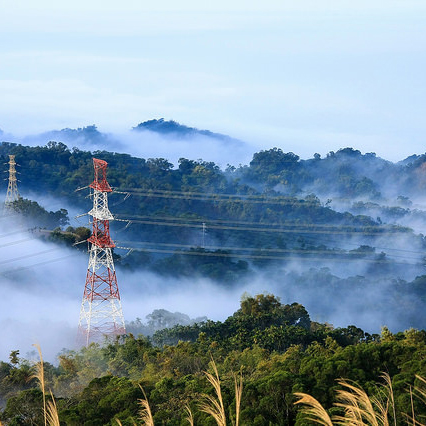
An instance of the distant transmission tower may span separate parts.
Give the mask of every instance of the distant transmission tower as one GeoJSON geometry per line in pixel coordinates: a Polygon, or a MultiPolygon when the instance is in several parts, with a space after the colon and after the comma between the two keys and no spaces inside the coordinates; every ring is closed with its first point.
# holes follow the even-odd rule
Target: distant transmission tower
{"type": "Polygon", "coordinates": [[[5,210],[12,210],[12,206],[13,202],[19,200],[19,194],[17,186],[16,170],[15,168],[16,164],[15,159],[15,155],[9,155],[9,172],[8,187],[4,207],[5,210]]]}
{"type": "Polygon", "coordinates": [[[205,242],[206,228],[206,224],[204,221],[202,224],[202,248],[205,249],[205,242]]]}
{"type": "Polygon", "coordinates": [[[125,333],[125,327],[112,253],[112,248],[116,247],[110,236],[109,221],[114,219],[108,208],[108,193],[112,191],[106,179],[107,162],[99,159],[93,159],[94,167],[94,181],[89,187],[93,189],[93,208],[88,214],[93,217],[92,226],[92,236],[88,239],[89,245],[89,262],[80,314],[79,327],[79,342],[87,345],[92,342],[100,342],[104,336],[113,336],[125,333]]]}

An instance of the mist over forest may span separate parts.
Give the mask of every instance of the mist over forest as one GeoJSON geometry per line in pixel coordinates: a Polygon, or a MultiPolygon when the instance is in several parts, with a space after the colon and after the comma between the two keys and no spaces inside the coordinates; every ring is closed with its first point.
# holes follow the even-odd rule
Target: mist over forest
{"type": "MultiPolygon", "coordinates": [[[[161,119],[142,122],[121,135],[101,133],[95,126],[46,132],[17,141],[9,134],[1,133],[0,158],[6,172],[10,154],[16,157],[20,196],[0,218],[0,286],[4,296],[0,300],[0,419],[9,424],[42,424],[41,396],[31,371],[38,358],[34,342],[43,348],[47,381],[57,399],[59,414],[64,424],[114,424],[116,417],[131,425],[138,410],[137,399],[143,397],[137,384],[143,383],[154,409],[155,424],[183,424],[182,407],[208,391],[203,376],[213,358],[219,363],[221,372],[240,371],[246,383],[242,417],[249,424],[304,424],[302,412],[294,407],[295,390],[310,392],[329,408],[333,404],[328,391],[342,375],[369,387],[385,368],[393,377],[398,392],[425,370],[420,367],[425,339],[426,276],[425,272],[426,180],[426,154],[415,154],[396,163],[349,147],[302,160],[295,152],[275,147],[261,150],[228,136],[161,119]],[[88,243],[92,228],[87,213],[93,206],[88,185],[93,181],[93,157],[108,162],[107,179],[113,190],[109,195],[114,260],[126,324],[126,336],[81,348],[77,344],[77,327],[88,262],[88,243]],[[192,153],[187,159],[180,152],[192,153]]],[[[407,399],[401,396],[396,404],[401,413],[407,412],[407,399]]],[[[209,424],[206,415],[196,411],[197,424],[209,424]]],[[[229,379],[224,380],[226,402],[230,403],[229,379]]]]}
{"type": "MultiPolygon", "coordinates": [[[[3,142],[0,147],[0,159],[6,164],[9,154],[15,155],[18,163],[20,199],[14,206],[19,218],[4,227],[25,233],[30,227],[38,230],[31,242],[9,246],[5,239],[2,287],[11,297],[23,301],[28,294],[38,300],[31,305],[43,312],[44,327],[34,327],[31,337],[39,330],[56,332],[56,310],[65,305],[61,318],[70,330],[76,327],[87,262],[85,240],[90,234],[87,216],[76,219],[75,215],[89,211],[88,190],[76,191],[90,184],[93,174],[92,157],[108,161],[108,180],[116,192],[110,196],[110,209],[117,220],[112,223],[112,238],[116,242],[115,259],[126,319],[130,322],[143,319],[157,308],[181,313],[191,318],[204,317],[220,321],[237,309],[242,293],[274,293],[285,303],[298,302],[305,306],[313,319],[342,327],[353,324],[371,333],[378,333],[384,324],[396,332],[412,327],[425,329],[424,250],[425,203],[423,195],[426,184],[426,154],[417,154],[395,163],[352,148],[341,148],[322,157],[318,154],[303,160],[295,153],[273,148],[254,153],[248,162],[240,165],[234,156],[240,150],[250,151],[243,142],[224,135],[196,129],[161,119],[141,123],[129,131],[134,139],[101,133],[95,126],[50,132],[24,138],[25,143],[3,142]],[[138,155],[156,137],[174,153],[174,145],[205,146],[205,139],[223,153],[220,166],[210,159],[208,148],[202,160],[180,157],[173,162],[167,157],[140,158],[138,155]],[[34,256],[34,269],[25,255],[18,261],[12,253],[29,253],[34,256]],[[25,269],[10,275],[21,264],[25,269]],[[64,264],[69,269],[65,278],[63,272],[64,264]]],[[[5,303],[1,319],[8,331],[11,321],[27,330],[26,302],[5,303]]],[[[52,356],[63,347],[73,347],[72,338],[67,338],[47,352],[52,356]]],[[[5,347],[1,356],[21,343],[10,335],[11,347],[5,347]]]]}

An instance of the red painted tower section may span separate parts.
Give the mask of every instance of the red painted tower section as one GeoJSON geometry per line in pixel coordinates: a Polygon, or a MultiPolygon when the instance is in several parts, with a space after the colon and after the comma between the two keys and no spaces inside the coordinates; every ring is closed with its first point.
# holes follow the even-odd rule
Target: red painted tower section
{"type": "Polygon", "coordinates": [[[93,159],[94,167],[94,180],[90,186],[93,199],[93,208],[89,213],[92,217],[92,236],[88,239],[89,247],[89,262],[80,314],[79,329],[79,340],[82,344],[87,345],[92,342],[100,342],[106,337],[116,336],[125,333],[125,327],[115,269],[111,249],[115,247],[110,235],[110,221],[113,217],[108,208],[108,193],[113,192],[106,179],[107,162],[99,159],[93,159]]]}

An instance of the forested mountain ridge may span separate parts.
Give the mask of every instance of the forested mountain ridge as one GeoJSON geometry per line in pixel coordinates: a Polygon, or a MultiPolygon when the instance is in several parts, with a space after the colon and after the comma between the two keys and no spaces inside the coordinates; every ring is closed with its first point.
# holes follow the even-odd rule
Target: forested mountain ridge
{"type": "MultiPolygon", "coordinates": [[[[250,164],[221,170],[214,162],[181,158],[176,166],[163,158],[146,159],[105,151],[86,151],[57,142],[50,142],[45,146],[31,147],[3,142],[0,146],[0,160],[7,162],[9,153],[15,155],[21,172],[19,185],[22,193],[55,197],[67,208],[70,204],[80,212],[89,211],[90,204],[85,191],[74,191],[90,184],[93,177],[93,156],[108,161],[108,181],[119,193],[110,196],[110,207],[116,218],[126,221],[112,223],[113,237],[118,246],[127,250],[116,250],[118,267],[131,270],[147,270],[166,277],[208,278],[223,286],[243,286],[257,279],[267,282],[281,295],[285,294],[306,304],[316,313],[333,313],[344,307],[355,314],[366,316],[361,325],[371,330],[384,323],[395,328],[414,326],[424,328],[424,316],[419,314],[424,306],[426,295],[423,285],[425,241],[420,230],[426,222],[419,201],[422,187],[426,184],[424,173],[426,156],[416,156],[404,162],[394,163],[348,148],[330,154],[322,159],[316,154],[313,159],[301,160],[295,153],[286,153],[276,148],[255,153],[250,164]],[[382,317],[373,328],[367,324],[368,313],[374,305],[382,317]],[[349,304],[342,302],[351,297],[354,301],[349,304]],[[378,293],[387,295],[378,299],[378,293]]],[[[51,237],[55,241],[77,242],[83,233],[71,227],[67,233],[55,232],[51,237]]]]}
{"type": "MultiPolygon", "coordinates": [[[[381,159],[373,153],[362,154],[357,150],[346,148],[330,153],[323,159],[318,153],[311,159],[304,160],[292,152],[286,153],[277,147],[255,153],[249,165],[229,166],[226,170],[222,170],[212,162],[201,160],[190,160],[183,158],[175,166],[165,159],[155,158],[146,159],[105,151],[95,151],[95,155],[104,156],[110,164],[109,177],[116,187],[138,184],[149,173],[153,179],[160,176],[168,178],[164,181],[158,182],[158,187],[166,189],[184,189],[186,185],[191,191],[198,186],[204,188],[204,192],[214,189],[220,192],[234,189],[234,193],[260,193],[270,191],[278,194],[306,196],[311,193],[318,195],[333,195],[338,198],[357,197],[379,202],[389,201],[396,205],[407,206],[406,197],[420,198],[422,190],[426,187],[426,174],[425,169],[426,155],[414,155],[397,163],[381,159]],[[121,172],[128,173],[133,180],[127,181],[121,172]],[[181,181],[178,176],[191,174],[181,181]]],[[[77,148],[69,149],[64,143],[51,141],[45,146],[32,147],[6,142],[1,143],[0,155],[4,157],[10,153],[20,156],[21,165],[31,161],[30,167],[26,167],[27,173],[41,166],[37,177],[43,177],[42,167],[45,161],[51,161],[53,174],[50,180],[39,181],[43,186],[57,178],[71,175],[76,179],[85,176],[86,167],[90,168],[90,164],[85,164],[92,154],[77,148]],[[68,171],[61,169],[65,165],[68,171]]],[[[65,129],[55,134],[59,136],[60,132],[79,135],[83,134],[94,140],[105,138],[105,134],[99,133],[94,125],[83,129],[65,129]]],[[[27,188],[31,187],[31,178],[21,184],[27,188]]],[[[65,190],[72,186],[73,182],[66,182],[65,190]]],[[[46,189],[52,192],[56,190],[51,184],[46,189]]],[[[29,178],[36,177],[30,174],[29,178]]]]}

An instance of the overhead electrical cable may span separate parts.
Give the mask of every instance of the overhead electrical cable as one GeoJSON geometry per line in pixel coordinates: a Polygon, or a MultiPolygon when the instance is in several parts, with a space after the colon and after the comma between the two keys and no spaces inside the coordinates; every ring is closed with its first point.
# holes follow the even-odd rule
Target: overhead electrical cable
{"type": "Polygon", "coordinates": [[[18,257],[12,259],[8,259],[1,261],[0,260],[0,265],[1,265],[13,262],[20,260],[25,259],[29,257],[35,257],[44,254],[49,253],[55,251],[61,250],[62,248],[63,247],[58,247],[56,248],[50,249],[35,253],[26,254],[26,255],[18,257]]]}
{"type": "Polygon", "coordinates": [[[313,202],[301,200],[295,200],[291,201],[266,199],[262,200],[251,199],[235,198],[235,199],[220,197],[215,198],[211,197],[194,197],[181,195],[167,194],[145,193],[136,193],[135,195],[147,197],[161,198],[174,199],[182,199],[194,201],[224,202],[237,202],[259,204],[272,204],[283,205],[304,204],[308,204],[321,206],[319,202],[313,202]]]}
{"type": "Polygon", "coordinates": [[[75,253],[73,254],[72,254],[55,259],[51,259],[46,261],[44,261],[31,265],[23,267],[20,267],[6,271],[0,272],[0,275],[7,275],[25,270],[27,270],[35,267],[44,265],[60,261],[73,257],[80,255],[80,253],[75,253]]]}
{"type": "Polygon", "coordinates": [[[199,201],[223,201],[242,202],[266,204],[280,204],[284,205],[293,204],[309,204],[321,207],[321,202],[318,200],[313,201],[309,200],[298,199],[286,196],[278,196],[272,197],[265,195],[234,194],[216,193],[205,193],[162,190],[144,189],[138,190],[137,188],[129,189],[120,189],[113,191],[116,193],[120,193],[148,197],[175,199],[185,199],[199,201]]]}
{"type": "MultiPolygon", "coordinates": [[[[318,258],[305,256],[290,256],[286,257],[282,256],[258,255],[232,254],[227,253],[211,252],[189,251],[181,251],[162,249],[150,249],[130,247],[123,247],[117,246],[118,249],[139,251],[151,253],[163,253],[168,254],[196,256],[217,257],[242,258],[245,259],[270,260],[279,260],[286,261],[290,260],[315,261],[321,262],[330,261],[337,262],[358,261],[365,262],[389,264],[389,260],[347,257],[346,259],[333,257],[325,258],[326,257],[318,258]]],[[[405,262],[399,262],[393,261],[392,264],[411,265],[415,265],[405,262]]]]}
{"type": "MultiPolygon", "coordinates": [[[[360,250],[356,251],[328,250],[315,250],[293,249],[281,249],[248,247],[222,246],[205,246],[205,250],[243,251],[254,252],[279,253],[300,254],[304,255],[313,254],[320,254],[324,255],[324,258],[331,256],[350,256],[381,255],[375,252],[370,253],[360,250]]],[[[191,249],[198,249],[201,247],[187,244],[164,243],[141,241],[117,241],[117,244],[136,244],[151,245],[161,247],[167,247],[191,249]]],[[[418,260],[418,257],[414,257],[398,255],[392,255],[390,256],[412,260],[418,260]]],[[[133,250],[138,250],[138,248],[150,250],[150,247],[132,247],[133,250]]],[[[423,253],[417,252],[419,254],[423,253]]]]}
{"type": "MultiPolygon", "coordinates": [[[[385,247],[373,246],[376,250],[397,251],[410,253],[417,254],[424,254],[424,251],[419,251],[403,249],[385,247]]],[[[338,241],[327,239],[323,239],[325,238],[320,236],[315,238],[313,237],[305,236],[302,238],[307,239],[312,241],[315,243],[321,242],[332,243],[338,245],[342,242],[341,241],[337,242],[338,241]]],[[[346,245],[350,245],[356,247],[360,247],[360,242],[356,243],[346,242],[345,240],[344,244],[346,245]]],[[[339,249],[343,249],[340,246],[339,249]]]]}
{"type": "Polygon", "coordinates": [[[25,233],[26,231],[30,231],[30,232],[32,231],[28,229],[24,229],[23,227],[23,229],[10,232],[3,234],[0,235],[0,238],[4,238],[8,236],[15,235],[19,233],[25,233]]]}
{"type": "Polygon", "coordinates": [[[150,220],[179,221],[205,223],[213,224],[215,223],[235,225],[249,225],[261,227],[273,226],[299,228],[305,227],[308,228],[322,228],[347,229],[350,231],[360,230],[367,231],[372,230],[382,231],[380,230],[390,229],[394,231],[407,233],[406,232],[411,229],[407,227],[398,227],[394,225],[343,225],[321,224],[297,222],[257,222],[249,221],[227,220],[203,218],[196,218],[177,216],[142,215],[133,215],[117,214],[116,218],[125,217],[128,219],[119,219],[128,222],[135,221],[131,218],[150,220]]]}
{"type": "MultiPolygon", "coordinates": [[[[328,208],[332,204],[325,203],[319,199],[315,200],[297,198],[286,195],[279,195],[271,196],[267,194],[239,194],[217,193],[207,193],[191,191],[183,191],[140,188],[116,188],[113,193],[126,194],[126,199],[131,195],[147,197],[163,198],[182,199],[201,201],[222,201],[245,202],[273,204],[290,205],[298,204],[309,205],[309,204],[320,207],[328,208]]],[[[368,200],[363,207],[367,209],[388,208],[394,208],[403,207],[397,206],[368,205],[368,200]]],[[[422,208],[426,206],[416,204],[412,206],[416,210],[417,207],[422,208]]],[[[348,199],[341,199],[350,201],[352,204],[358,202],[348,199]]],[[[336,199],[331,200],[335,201],[336,199]]]]}
{"type": "Polygon", "coordinates": [[[36,239],[34,238],[36,237],[29,237],[31,238],[27,238],[19,240],[14,241],[0,245],[0,248],[9,246],[18,244],[32,240],[36,239]]]}
{"type": "MultiPolygon", "coordinates": [[[[352,231],[330,230],[308,230],[291,228],[291,229],[276,228],[231,226],[208,224],[209,229],[231,230],[240,231],[266,232],[275,233],[297,233],[301,234],[305,233],[310,234],[328,234],[355,235],[364,235],[373,236],[407,233],[399,230],[378,232],[352,231]]],[[[177,223],[173,222],[141,220],[130,220],[131,223],[161,226],[194,228],[203,228],[202,224],[177,223]]]]}

